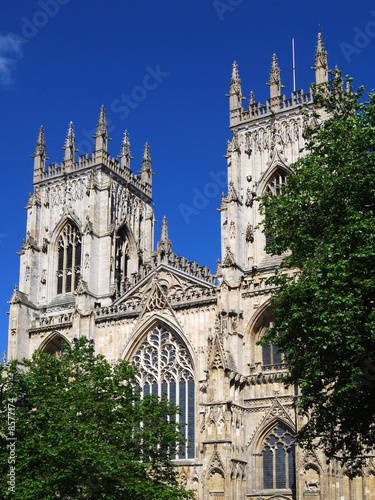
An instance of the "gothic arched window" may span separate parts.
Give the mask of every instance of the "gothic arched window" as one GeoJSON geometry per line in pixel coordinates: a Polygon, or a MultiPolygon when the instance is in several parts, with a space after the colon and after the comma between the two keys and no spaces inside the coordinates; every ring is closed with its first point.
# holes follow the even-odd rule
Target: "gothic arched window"
{"type": "MultiPolygon", "coordinates": [[[[287,172],[281,168],[278,168],[271,177],[268,182],[265,189],[265,193],[270,193],[275,196],[279,196],[281,192],[281,188],[286,184],[287,180],[287,172]]],[[[266,247],[272,242],[273,238],[271,235],[266,238],[266,247]]]]}
{"type": "Polygon", "coordinates": [[[265,190],[266,193],[271,193],[276,196],[280,196],[281,189],[286,183],[287,174],[285,170],[278,168],[274,174],[272,175],[267,184],[265,190]]]}
{"type": "Polygon", "coordinates": [[[269,434],[265,441],[262,453],[263,457],[263,489],[293,489],[295,482],[295,459],[294,440],[290,433],[283,425],[278,424],[269,434]]]}
{"type": "Polygon", "coordinates": [[[81,272],[81,236],[77,229],[74,225],[67,223],[62,230],[58,240],[58,256],[57,279],[57,293],[60,294],[67,293],[75,290],[78,284],[81,272]]]}
{"type": "Polygon", "coordinates": [[[138,367],[137,381],[143,395],[152,394],[162,397],[166,397],[181,408],[182,415],[176,415],[176,420],[186,425],[181,432],[186,440],[186,445],[184,449],[179,449],[176,458],[181,459],[194,458],[194,443],[195,437],[194,433],[195,413],[195,387],[192,363],[186,347],[177,336],[159,323],[153,329],[149,331],[131,361],[138,367]]]}

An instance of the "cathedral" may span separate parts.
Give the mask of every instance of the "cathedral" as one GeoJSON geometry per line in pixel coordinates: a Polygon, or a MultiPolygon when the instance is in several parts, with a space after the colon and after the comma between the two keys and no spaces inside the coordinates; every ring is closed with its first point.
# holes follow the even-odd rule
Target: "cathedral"
{"type": "MultiPolygon", "coordinates": [[[[85,336],[94,342],[95,350],[114,364],[119,359],[129,360],[138,367],[138,382],[144,394],[166,395],[183,410],[179,421],[185,424],[186,447],[176,457],[180,478],[199,500],[292,500],[375,500],[375,467],[371,462],[361,476],[351,480],[338,464],[326,461],[323,453],[307,451],[293,445],[293,435],[302,424],[297,413],[298,388],[285,388],[278,378],[287,370],[281,353],[271,345],[264,347],[257,344],[274,319],[270,304],[273,288],[266,282],[282,259],[266,254],[267,241],[259,226],[261,219],[258,197],[268,191],[277,195],[305,144],[303,131],[315,118],[299,111],[302,103],[312,112],[313,92],[293,91],[288,99],[283,93],[277,57],[273,55],[269,79],[270,97],[263,106],[252,93],[245,107],[238,67],[234,61],[228,96],[231,138],[226,149],[228,186],[219,206],[221,233],[221,259],[214,274],[208,267],[174,254],[165,216],[160,238],[154,245],[154,212],[152,202],[153,171],[149,145],[145,145],[140,174],[133,174],[129,137],[125,131],[118,158],[113,158],[108,151],[108,132],[104,105],[100,111],[95,137],[95,148],[91,155],[76,156],[73,123],[69,125],[61,164],[47,164],[43,127],[39,132],[34,154],[33,191],[28,200],[26,236],[21,245],[19,286],[15,287],[10,303],[8,359],[30,358],[36,348],[52,354],[59,352],[62,340],[70,344],[76,337],[85,336]]],[[[316,46],[314,71],[317,85],[328,81],[327,53],[320,32],[316,46]]]]}

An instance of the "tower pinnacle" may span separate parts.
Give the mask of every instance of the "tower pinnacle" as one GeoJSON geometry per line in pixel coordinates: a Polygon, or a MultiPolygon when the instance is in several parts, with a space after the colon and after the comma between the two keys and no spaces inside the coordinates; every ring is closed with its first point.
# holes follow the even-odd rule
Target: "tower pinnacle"
{"type": "Polygon", "coordinates": [[[324,46],[322,33],[320,27],[318,33],[316,49],[315,56],[315,66],[311,69],[315,70],[315,76],[317,85],[328,81],[328,71],[327,52],[324,46]]]}
{"type": "Polygon", "coordinates": [[[130,171],[130,162],[133,158],[131,155],[130,143],[128,133],[127,129],[126,131],[125,129],[124,136],[121,146],[121,149],[119,157],[121,160],[121,166],[122,168],[127,167],[130,171]]]}
{"type": "Polygon", "coordinates": [[[43,126],[41,126],[39,130],[38,136],[37,140],[34,154],[32,156],[34,159],[34,181],[41,179],[42,175],[45,169],[47,157],[46,154],[46,146],[43,126]]]}
{"type": "Polygon", "coordinates": [[[281,95],[281,88],[285,87],[281,83],[280,73],[281,71],[278,65],[276,54],[274,52],[273,56],[271,68],[270,73],[270,78],[268,83],[267,81],[267,85],[270,86],[270,98],[276,97],[281,95]]]}
{"type": "Polygon", "coordinates": [[[96,139],[96,151],[102,150],[107,151],[107,146],[108,140],[111,140],[108,135],[108,129],[104,105],[101,106],[98,122],[96,134],[92,137],[96,139]]]}
{"type": "Polygon", "coordinates": [[[229,94],[226,95],[230,98],[230,111],[235,110],[242,107],[242,99],[245,99],[242,95],[241,82],[239,75],[237,61],[233,61],[232,76],[230,81],[230,85],[229,94]]]}
{"type": "Polygon", "coordinates": [[[167,219],[165,215],[163,218],[161,236],[160,240],[157,244],[157,253],[162,254],[168,253],[171,252],[172,248],[172,244],[168,237],[168,232],[167,219]]]}
{"type": "Polygon", "coordinates": [[[47,160],[46,155],[46,146],[43,126],[41,126],[39,130],[38,136],[37,140],[34,154],[31,156],[34,157],[34,158],[38,156],[42,157],[47,160]]]}
{"type": "Polygon", "coordinates": [[[71,160],[73,163],[75,160],[75,152],[79,150],[76,149],[75,141],[75,137],[73,125],[73,124],[72,120],[69,124],[69,126],[65,142],[65,146],[61,149],[65,150],[64,158],[64,162],[65,161],[71,160]]]}
{"type": "Polygon", "coordinates": [[[152,170],[152,163],[151,159],[149,145],[147,141],[144,148],[144,151],[141,170],[142,178],[143,181],[151,185],[152,183],[152,175],[154,175],[153,171],[152,170]]]}

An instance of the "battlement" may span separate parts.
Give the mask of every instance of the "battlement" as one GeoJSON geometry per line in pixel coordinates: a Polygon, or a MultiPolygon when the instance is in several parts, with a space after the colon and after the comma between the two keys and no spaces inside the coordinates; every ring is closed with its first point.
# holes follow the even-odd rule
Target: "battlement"
{"type": "Polygon", "coordinates": [[[146,143],[140,169],[141,177],[133,173],[130,167],[132,158],[129,139],[127,130],[125,131],[118,159],[111,157],[107,150],[109,138],[104,106],[102,106],[100,112],[96,133],[93,137],[96,139],[95,144],[95,149],[90,157],[86,154],[80,155],[77,162],[75,155],[77,151],[75,143],[75,136],[72,122],[70,122],[64,146],[65,153],[61,165],[54,163],[47,165],[46,146],[43,127],[40,127],[34,154],[32,156],[34,159],[34,175],[33,180],[34,184],[76,171],[103,165],[133,185],[140,191],[151,198],[152,194],[152,177],[153,173],[149,147],[148,143],[146,143]]]}
{"type": "Polygon", "coordinates": [[[79,156],[78,161],[62,161],[61,165],[54,163],[47,166],[45,170],[40,173],[39,178],[34,178],[34,184],[56,177],[88,168],[103,165],[134,186],[149,197],[152,195],[152,186],[141,179],[138,175],[134,174],[129,168],[121,166],[121,162],[117,158],[112,158],[108,152],[102,150],[100,151],[93,151],[91,157],[87,154],[79,156]]]}
{"type": "Polygon", "coordinates": [[[290,98],[286,98],[285,94],[271,98],[266,100],[266,105],[259,103],[261,102],[250,101],[247,109],[239,108],[230,111],[230,126],[238,125],[238,124],[255,120],[268,115],[274,115],[275,113],[298,108],[302,105],[314,102],[313,101],[313,93],[311,89],[307,94],[302,89],[292,92],[290,98]]]}
{"type": "MultiPolygon", "coordinates": [[[[308,93],[304,93],[303,90],[294,90],[291,94],[291,98],[287,99],[281,91],[284,86],[281,82],[281,71],[277,61],[276,53],[273,55],[269,79],[267,84],[270,88],[270,96],[265,105],[255,101],[253,92],[250,93],[249,106],[247,110],[243,109],[242,102],[245,98],[243,97],[237,62],[233,62],[232,74],[228,96],[229,97],[230,119],[230,127],[262,117],[295,108],[313,102],[313,92],[311,88],[308,93]]],[[[325,84],[328,80],[328,72],[327,53],[324,47],[323,38],[321,32],[319,32],[315,54],[315,63],[314,68],[316,85],[325,84]]]]}

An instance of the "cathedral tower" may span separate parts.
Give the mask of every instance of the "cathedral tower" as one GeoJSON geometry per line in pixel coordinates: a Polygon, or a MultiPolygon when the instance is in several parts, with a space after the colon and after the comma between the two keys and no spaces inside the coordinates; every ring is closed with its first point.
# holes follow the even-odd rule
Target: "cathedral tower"
{"type": "MultiPolygon", "coordinates": [[[[274,290],[267,281],[281,260],[266,254],[267,241],[261,230],[258,197],[269,191],[277,195],[305,145],[304,130],[313,123],[313,91],[294,91],[289,98],[284,95],[278,58],[273,53],[268,81],[270,96],[264,105],[256,101],[253,91],[245,105],[237,62],[233,64],[229,90],[229,125],[231,133],[226,152],[228,187],[220,203],[221,255],[215,276],[208,268],[175,253],[168,232],[167,216],[163,218],[160,239],[154,247],[154,213],[152,203],[153,169],[150,148],[146,142],[142,160],[133,160],[128,131],[124,135],[117,160],[108,153],[109,136],[104,106],[100,110],[92,155],[77,156],[73,123],[69,124],[61,165],[48,164],[44,127],[39,130],[34,156],[33,192],[28,199],[26,239],[21,244],[19,289],[15,289],[10,302],[9,359],[30,358],[36,348],[52,354],[60,350],[62,340],[68,343],[83,335],[93,341],[96,353],[104,355],[111,363],[124,358],[137,366],[138,385],[144,394],[166,395],[182,409],[176,420],[184,424],[186,444],[175,456],[181,479],[199,500],[294,500],[332,500],[375,499],[375,467],[372,463],[361,477],[352,480],[334,463],[327,464],[322,452],[308,452],[294,446],[293,437],[302,423],[296,413],[296,391],[281,384],[280,377],[288,371],[282,355],[273,345],[261,346],[257,344],[274,320],[270,300],[274,290]],[[133,164],[138,164],[138,176],[132,172],[133,164]],[[301,114],[301,104],[306,104],[307,113],[301,114]]],[[[323,86],[328,80],[327,54],[319,32],[315,56],[315,81],[323,86]]]]}
{"type": "MultiPolygon", "coordinates": [[[[34,156],[34,189],[28,200],[26,238],[21,245],[19,290],[14,291],[11,303],[11,325],[8,356],[12,358],[29,357],[39,342],[32,342],[33,334],[25,335],[33,326],[43,320],[43,311],[65,312],[60,320],[64,324],[71,324],[72,334],[93,336],[93,312],[95,307],[112,304],[113,300],[144,276],[145,270],[150,264],[153,248],[154,217],[152,206],[152,168],[148,145],[147,150],[147,160],[142,161],[142,179],[130,170],[130,145],[127,131],[121,149],[120,160],[111,158],[107,149],[109,140],[105,110],[103,105],[100,111],[95,137],[95,149],[90,157],[82,154],[77,161],[73,123],[69,125],[64,147],[64,155],[61,165],[51,164],[47,166],[46,145],[43,127],[39,131],[34,156]]],[[[51,326],[54,322],[50,317],[47,321],[51,326]]]]}

